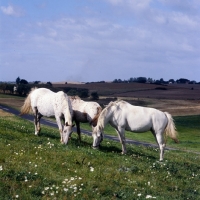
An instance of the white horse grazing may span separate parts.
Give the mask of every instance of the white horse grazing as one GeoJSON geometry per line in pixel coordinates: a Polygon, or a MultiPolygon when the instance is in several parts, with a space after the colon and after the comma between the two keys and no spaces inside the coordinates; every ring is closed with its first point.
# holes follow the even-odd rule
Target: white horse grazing
{"type": "Polygon", "coordinates": [[[35,118],[34,117],[35,131],[35,136],[36,134],[37,136],[40,131],[40,120],[42,116],[51,117],[51,116],[55,116],[60,133],[62,143],[67,144],[68,138],[68,137],[72,132],[72,116],[73,112],[72,108],[71,103],[67,95],[63,92],[62,91],[55,93],[48,89],[44,88],[33,88],[26,99],[25,100],[24,104],[21,109],[21,115],[29,113],[32,108],[35,118]],[[63,128],[61,121],[64,117],[65,123],[63,128]]]}
{"type": "Polygon", "coordinates": [[[70,99],[72,105],[73,113],[73,122],[74,120],[77,128],[77,132],[79,140],[80,142],[81,140],[81,136],[80,123],[87,123],[87,122],[92,126],[92,130],[97,124],[97,121],[100,114],[102,110],[101,106],[98,103],[94,102],[89,102],[81,100],[80,98],[76,96],[74,97],[71,96],[70,99]]]}
{"type": "Polygon", "coordinates": [[[93,147],[98,148],[100,144],[103,139],[103,130],[106,124],[109,123],[115,128],[119,136],[120,140],[122,144],[122,153],[126,153],[125,138],[125,130],[139,133],[146,132],[150,130],[155,137],[160,149],[160,161],[163,161],[164,150],[166,142],[164,139],[164,132],[168,136],[172,138],[176,142],[178,142],[177,138],[177,134],[174,123],[172,117],[169,113],[160,111],[156,109],[136,106],[134,106],[124,101],[118,101],[114,102],[110,102],[108,106],[104,108],[99,117],[97,125],[94,129],[93,134],[93,147]]]}

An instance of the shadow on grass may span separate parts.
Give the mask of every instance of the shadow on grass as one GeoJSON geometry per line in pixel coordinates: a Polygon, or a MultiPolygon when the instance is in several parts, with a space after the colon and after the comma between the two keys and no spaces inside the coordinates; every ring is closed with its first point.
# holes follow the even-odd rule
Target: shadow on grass
{"type": "Polygon", "coordinates": [[[58,134],[56,134],[58,135],[47,132],[42,133],[44,132],[40,132],[39,137],[42,136],[40,137],[45,137],[53,139],[57,139],[55,140],[60,139],[60,135],[58,131],[58,134]]]}
{"type": "MultiPolygon", "coordinates": [[[[159,156],[159,151],[155,152],[155,148],[150,147],[136,146],[135,148],[133,147],[129,147],[127,144],[127,154],[126,152],[125,156],[137,157],[146,158],[148,157],[148,159],[157,160],[159,156]],[[152,155],[154,154],[156,153],[156,155],[152,155]]],[[[100,146],[99,151],[106,153],[110,153],[112,152],[118,154],[122,154],[123,156],[121,148],[112,145],[108,146],[102,145],[104,146],[100,146]]]]}

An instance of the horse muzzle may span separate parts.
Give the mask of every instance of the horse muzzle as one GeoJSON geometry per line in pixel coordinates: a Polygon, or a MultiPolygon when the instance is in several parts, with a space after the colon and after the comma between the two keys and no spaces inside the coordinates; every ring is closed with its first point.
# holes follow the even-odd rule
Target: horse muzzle
{"type": "Polygon", "coordinates": [[[92,146],[93,149],[99,149],[99,146],[92,146]]]}

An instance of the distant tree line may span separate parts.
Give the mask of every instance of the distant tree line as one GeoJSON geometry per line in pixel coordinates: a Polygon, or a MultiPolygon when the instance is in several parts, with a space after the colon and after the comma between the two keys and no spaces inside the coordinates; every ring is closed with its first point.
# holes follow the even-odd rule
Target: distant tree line
{"type": "Polygon", "coordinates": [[[0,91],[5,94],[7,93],[22,96],[27,96],[27,95],[33,87],[41,88],[41,87],[50,89],[55,92],[63,90],[66,93],[70,96],[78,96],[81,98],[86,98],[90,97],[91,100],[98,100],[99,98],[99,96],[97,92],[95,91],[91,92],[90,96],[89,94],[89,90],[84,88],[73,88],[69,87],[61,88],[55,88],[53,87],[51,82],[43,83],[42,83],[39,81],[35,81],[31,83],[24,79],[20,79],[18,76],[15,83],[8,83],[0,82],[0,91]]]}
{"type": "Polygon", "coordinates": [[[162,84],[172,84],[176,83],[180,84],[200,84],[200,82],[198,83],[197,82],[193,80],[191,81],[187,79],[183,78],[177,79],[178,80],[170,79],[168,81],[164,81],[163,77],[158,80],[157,80],[150,78],[142,77],[138,77],[136,78],[131,78],[127,80],[115,79],[114,78],[113,83],[130,83],[134,82],[139,83],[147,83],[162,84]]]}

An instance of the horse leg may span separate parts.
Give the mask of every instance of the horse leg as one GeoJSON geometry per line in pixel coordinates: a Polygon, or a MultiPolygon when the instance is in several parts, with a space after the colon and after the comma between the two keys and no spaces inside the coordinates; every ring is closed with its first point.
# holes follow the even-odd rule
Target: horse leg
{"type": "Polygon", "coordinates": [[[121,127],[118,127],[116,130],[118,134],[120,141],[122,145],[122,154],[126,154],[127,150],[126,151],[126,146],[125,133],[125,129],[121,127]]]}
{"type": "Polygon", "coordinates": [[[40,120],[42,117],[43,116],[39,113],[38,112],[37,119],[37,127],[38,135],[40,133],[41,129],[40,124],[40,120]]]}
{"type": "Polygon", "coordinates": [[[57,116],[56,117],[56,121],[59,129],[61,140],[60,140],[62,144],[63,142],[63,133],[62,135],[63,129],[61,121],[62,120],[61,117],[57,116]]]}
{"type": "Polygon", "coordinates": [[[156,132],[152,130],[151,131],[155,137],[160,149],[160,161],[163,161],[164,152],[165,146],[164,138],[163,133],[162,131],[158,131],[156,132]]]}
{"type": "Polygon", "coordinates": [[[40,122],[39,122],[41,117],[40,116],[39,112],[38,111],[37,107],[35,107],[34,110],[35,115],[34,118],[35,131],[35,135],[39,135],[38,134],[40,130],[40,122]]]}
{"type": "Polygon", "coordinates": [[[81,142],[81,133],[80,126],[80,122],[76,121],[75,122],[77,129],[77,131],[79,142],[81,142]]]}

